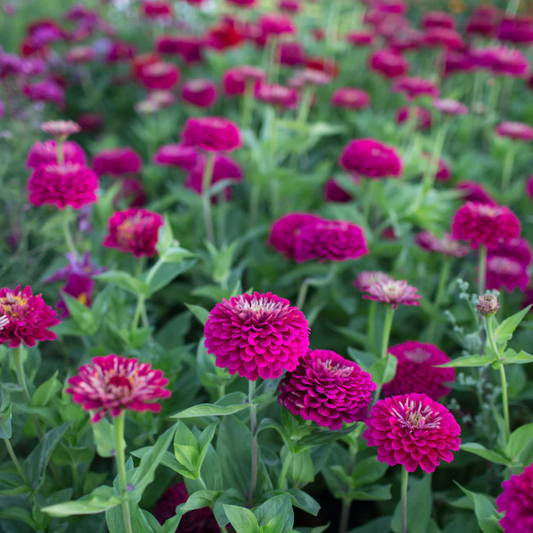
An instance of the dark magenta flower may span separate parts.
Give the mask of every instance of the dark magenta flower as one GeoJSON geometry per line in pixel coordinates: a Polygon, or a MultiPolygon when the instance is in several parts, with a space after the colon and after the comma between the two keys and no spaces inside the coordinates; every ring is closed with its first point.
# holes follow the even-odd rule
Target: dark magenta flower
{"type": "Polygon", "coordinates": [[[455,18],[450,14],[445,12],[439,11],[431,11],[426,13],[425,13],[421,20],[421,26],[424,28],[440,27],[442,28],[455,29],[456,25],[455,18]]]}
{"type": "Polygon", "coordinates": [[[527,59],[521,51],[503,46],[481,49],[478,58],[480,66],[487,69],[496,75],[515,77],[522,77],[527,74],[529,67],[529,63],[527,59]]]}
{"type": "Polygon", "coordinates": [[[113,418],[119,416],[126,410],[141,412],[148,411],[158,413],[161,409],[161,404],[152,402],[157,400],[168,399],[172,393],[164,388],[168,383],[161,370],[154,370],[149,363],[140,363],[134,358],[128,358],[112,354],[105,356],[93,358],[91,364],[81,366],[77,375],[66,380],[70,387],[65,390],[71,395],[74,402],[82,405],[85,411],[96,411],[90,422],[97,423],[109,413],[113,418]]]}
{"type": "Polygon", "coordinates": [[[394,280],[393,278],[383,281],[376,281],[369,285],[364,291],[369,293],[362,296],[363,298],[391,305],[392,309],[396,309],[398,305],[415,306],[419,306],[422,296],[417,293],[418,288],[408,285],[407,281],[403,280],[394,280]]]}
{"type": "Polygon", "coordinates": [[[139,154],[133,149],[129,147],[118,147],[100,151],[93,159],[93,166],[96,173],[100,176],[106,174],[113,176],[121,176],[125,174],[133,174],[139,172],[142,167],[142,160],[139,154]]]}
{"type": "Polygon", "coordinates": [[[464,257],[470,252],[469,248],[461,244],[450,235],[452,234],[446,233],[440,238],[431,232],[426,230],[416,235],[415,241],[420,248],[430,252],[434,252],[453,257],[460,258],[464,257]]]}
{"type": "Polygon", "coordinates": [[[157,165],[168,166],[174,166],[189,171],[193,170],[197,165],[199,157],[198,153],[195,148],[182,145],[184,144],[169,144],[159,148],[153,158],[153,163],[157,165]]]}
{"type": "Polygon", "coordinates": [[[255,88],[254,96],[257,100],[265,102],[277,107],[288,109],[292,109],[296,108],[299,98],[297,91],[295,89],[276,84],[259,83],[255,88]]]}
{"type": "Polygon", "coordinates": [[[22,343],[28,347],[34,347],[37,341],[54,341],[58,336],[48,329],[61,323],[56,317],[58,313],[45,303],[41,295],[33,295],[31,287],[27,286],[22,291],[18,285],[15,290],[4,288],[0,289],[0,338],[0,344],[8,343],[9,348],[18,348],[22,343]]]}
{"type": "Polygon", "coordinates": [[[217,97],[217,88],[215,83],[205,79],[195,79],[184,83],[181,89],[181,97],[184,102],[200,108],[207,108],[211,107],[216,103],[217,97]]]}
{"type": "Polygon", "coordinates": [[[458,183],[455,187],[458,190],[463,194],[462,199],[466,202],[472,202],[483,203],[492,205],[496,203],[492,197],[485,189],[481,184],[473,181],[466,180],[458,183]]]}
{"type": "Polygon", "coordinates": [[[260,16],[258,23],[259,34],[256,39],[256,42],[261,46],[265,46],[269,38],[296,33],[296,27],[293,21],[288,15],[279,13],[267,13],[260,16]]]}
{"type": "Polygon", "coordinates": [[[309,350],[300,360],[299,364],[294,371],[287,373],[280,384],[278,402],[285,407],[292,413],[301,417],[306,420],[311,420],[321,426],[334,430],[340,429],[344,422],[351,423],[364,420],[368,413],[368,409],[372,399],[372,391],[376,390],[376,385],[369,374],[361,369],[357,364],[329,350],[309,350]]]}
{"type": "Polygon", "coordinates": [[[203,62],[203,51],[207,44],[204,37],[193,35],[163,35],[156,40],[156,51],[163,54],[180,56],[187,65],[191,65],[203,62]]]}
{"type": "MultiPolygon", "coordinates": [[[[211,186],[223,180],[228,180],[241,181],[244,176],[242,169],[231,157],[223,155],[216,155],[214,159],[213,170],[211,181],[211,186]]],[[[202,194],[204,167],[205,169],[205,160],[203,157],[188,175],[185,184],[186,187],[193,190],[199,194],[202,194]]],[[[223,190],[227,200],[231,197],[231,190],[229,186],[223,190]]],[[[217,197],[213,196],[211,201],[216,202],[217,197]]]]}
{"type": "Polygon", "coordinates": [[[531,199],[533,199],[533,176],[531,176],[528,180],[526,184],[526,192],[530,198],[531,199]]]}
{"type": "Polygon", "coordinates": [[[55,104],[59,107],[63,107],[65,102],[65,93],[64,89],[54,82],[49,80],[43,80],[33,83],[27,83],[22,87],[23,94],[33,101],[44,102],[50,102],[55,104]]]}
{"type": "Polygon", "coordinates": [[[441,27],[433,27],[426,30],[424,41],[425,44],[430,47],[442,47],[446,49],[463,49],[464,43],[460,35],[455,30],[441,27]]]}
{"type": "Polygon", "coordinates": [[[455,382],[455,368],[436,368],[440,365],[450,362],[450,358],[433,344],[428,344],[415,341],[409,341],[389,348],[388,353],[395,355],[398,361],[395,376],[392,381],[383,385],[383,396],[393,396],[414,393],[422,393],[435,400],[450,393],[452,389],[444,384],[455,382]]]}
{"type": "Polygon", "coordinates": [[[86,275],[82,275],[73,273],[68,276],[65,286],[61,288],[60,293],[61,299],[57,304],[57,308],[61,313],[61,318],[63,319],[70,316],[67,305],[63,299],[63,294],[71,296],[87,307],[90,307],[92,303],[92,294],[95,283],[95,281],[86,275]]]}
{"type": "Polygon", "coordinates": [[[300,42],[296,41],[290,42],[282,42],[278,44],[277,49],[277,58],[279,58],[280,64],[285,65],[292,67],[299,66],[305,63],[306,54],[303,46],[300,42]]]}
{"type": "Polygon", "coordinates": [[[224,74],[222,82],[225,94],[229,96],[240,95],[245,95],[247,84],[249,84],[251,93],[253,93],[260,82],[266,78],[266,72],[262,69],[258,67],[243,65],[245,66],[238,66],[227,70],[224,74]]]}
{"type": "Polygon", "coordinates": [[[517,16],[515,17],[506,17],[500,22],[497,33],[497,38],[499,41],[525,45],[533,43],[533,26],[531,18],[526,16],[524,17],[517,16]]]}
{"type": "MultiPolygon", "coordinates": [[[[42,165],[53,164],[57,163],[57,141],[50,139],[43,142],[37,141],[32,147],[28,153],[26,163],[26,167],[35,169],[42,165]]],[[[84,151],[75,141],[65,141],[63,144],[63,154],[64,162],[67,163],[86,165],[86,156],[84,151]]]]}
{"type": "Polygon", "coordinates": [[[530,490],[533,485],[533,464],[523,470],[520,474],[511,475],[510,479],[503,482],[502,487],[503,491],[496,500],[498,512],[504,513],[504,517],[498,522],[506,533],[528,533],[533,530],[533,492],[530,490]]]}
{"type": "Polygon", "coordinates": [[[205,325],[205,345],[209,353],[215,355],[217,367],[227,368],[230,374],[237,374],[253,382],[259,377],[266,379],[277,379],[285,370],[292,372],[298,366],[300,358],[306,354],[309,347],[309,327],[304,315],[298,308],[290,306],[290,302],[271,293],[261,294],[256,292],[252,295],[246,293],[217,304],[211,311],[205,325]]]}
{"type": "Polygon", "coordinates": [[[407,73],[409,66],[407,60],[402,55],[395,51],[383,49],[385,50],[378,50],[371,55],[369,65],[371,69],[381,74],[387,78],[395,78],[403,75],[407,73]]]}
{"type": "Polygon", "coordinates": [[[423,394],[412,394],[389,397],[379,401],[372,409],[369,417],[365,422],[368,428],[363,434],[369,446],[378,446],[378,460],[391,466],[402,464],[408,472],[414,472],[419,465],[426,473],[433,473],[441,461],[449,462],[453,461],[453,451],[459,451],[461,441],[459,436],[461,428],[447,408],[423,394]]]}
{"type": "Polygon", "coordinates": [[[491,254],[487,257],[486,274],[486,288],[489,290],[496,290],[501,291],[504,286],[510,292],[517,288],[522,291],[526,290],[530,282],[530,278],[527,267],[515,260],[508,257],[491,254]]]}
{"type": "Polygon", "coordinates": [[[179,68],[172,63],[166,62],[157,62],[144,66],[142,69],[139,78],[144,87],[149,91],[156,90],[169,90],[175,87],[179,82],[181,78],[181,72],[179,68]]]}
{"type": "Polygon", "coordinates": [[[425,96],[438,97],[440,92],[438,88],[432,80],[419,77],[406,77],[401,78],[394,82],[392,89],[393,92],[400,92],[405,94],[409,101],[421,96],[425,96]]]}
{"type": "Polygon", "coordinates": [[[350,142],[344,149],[340,158],[340,163],[342,167],[348,171],[368,178],[379,179],[393,177],[400,177],[402,173],[402,162],[395,149],[379,142],[373,139],[358,139],[350,142]]]}
{"type": "Polygon", "coordinates": [[[159,214],[142,209],[132,208],[123,211],[117,212],[109,219],[108,226],[108,234],[103,242],[103,246],[120,250],[121,252],[133,254],[137,258],[145,256],[153,256],[156,252],[155,248],[158,240],[158,233],[159,229],[164,223],[163,217],[159,214]]]}
{"type": "Polygon", "coordinates": [[[324,190],[324,195],[326,200],[331,202],[340,203],[344,203],[352,201],[353,197],[345,190],[338,183],[333,177],[326,183],[324,190]]]}
{"type": "Polygon", "coordinates": [[[223,51],[241,45],[245,38],[243,22],[231,16],[224,16],[217,24],[209,28],[207,38],[207,45],[211,48],[216,50],[223,51]]]}
{"type": "Polygon", "coordinates": [[[114,41],[111,45],[107,51],[105,57],[105,61],[108,63],[115,63],[125,61],[132,59],[135,53],[135,47],[129,43],[120,41],[114,41]]]}
{"type": "Polygon", "coordinates": [[[318,216],[307,213],[289,213],[276,221],[271,228],[268,243],[288,259],[293,259],[294,257],[296,242],[298,236],[304,226],[322,220],[318,216]]]}
{"type": "Polygon", "coordinates": [[[370,46],[373,42],[374,38],[374,34],[370,32],[362,31],[357,31],[355,32],[349,32],[346,36],[346,41],[353,45],[357,47],[366,46],[370,46]]]}
{"type": "Polygon", "coordinates": [[[229,120],[221,117],[204,117],[200,118],[189,118],[184,127],[182,134],[183,142],[185,146],[191,146],[209,152],[230,152],[242,146],[241,134],[238,126],[229,120]]]}
{"type": "Polygon", "coordinates": [[[533,140],[533,128],[527,124],[519,122],[504,121],[498,125],[495,129],[496,134],[501,137],[505,137],[517,140],[528,141],[533,140]]]}
{"type": "Polygon", "coordinates": [[[509,258],[518,262],[526,267],[530,265],[533,259],[531,247],[527,239],[521,238],[514,239],[510,239],[502,242],[491,248],[489,255],[492,255],[509,258]]]}
{"type": "Polygon", "coordinates": [[[140,8],[142,16],[149,19],[170,18],[173,14],[173,8],[171,2],[166,0],[142,0],[140,8]]]}
{"type": "Polygon", "coordinates": [[[366,91],[353,87],[346,87],[335,90],[331,98],[331,106],[346,109],[360,110],[366,108],[370,105],[370,97],[366,91]]]}

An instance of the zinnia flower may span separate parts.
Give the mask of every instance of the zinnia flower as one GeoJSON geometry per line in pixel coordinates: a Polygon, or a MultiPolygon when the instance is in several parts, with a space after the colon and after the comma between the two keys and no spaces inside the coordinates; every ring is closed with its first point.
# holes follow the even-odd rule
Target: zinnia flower
{"type": "Polygon", "coordinates": [[[394,149],[373,139],[358,139],[350,142],[344,149],[340,158],[340,164],[346,170],[369,178],[378,179],[390,177],[400,177],[402,173],[402,162],[399,156],[394,149]]]}
{"type": "Polygon", "coordinates": [[[205,325],[205,345],[209,353],[215,355],[217,367],[227,368],[230,374],[237,374],[253,382],[259,377],[266,379],[274,379],[280,376],[284,370],[291,372],[298,366],[300,358],[306,354],[309,346],[309,327],[304,315],[298,308],[290,306],[290,302],[271,293],[261,294],[256,292],[252,295],[246,293],[217,304],[210,313],[205,325]]]}
{"type": "MultiPolygon", "coordinates": [[[[49,139],[43,142],[37,141],[32,147],[28,153],[26,164],[26,168],[37,168],[43,165],[57,163],[57,141],[49,139]]],[[[84,165],[86,164],[86,158],[84,150],[75,141],[65,141],[63,144],[63,158],[65,163],[70,163],[84,165]]]]}
{"type": "Polygon", "coordinates": [[[34,347],[37,341],[54,341],[58,336],[48,329],[61,323],[56,317],[57,313],[50,306],[46,305],[41,295],[33,295],[31,287],[27,286],[22,291],[18,285],[15,290],[4,288],[0,289],[0,311],[2,328],[0,328],[0,344],[8,343],[9,348],[17,348],[23,343],[28,347],[34,347]]]}
{"type": "Polygon", "coordinates": [[[229,96],[240,95],[245,94],[247,85],[249,84],[253,92],[259,83],[266,78],[266,72],[262,69],[258,67],[244,65],[228,69],[224,74],[222,82],[225,94],[229,96]]]}
{"type": "Polygon", "coordinates": [[[151,90],[170,90],[178,84],[181,78],[181,72],[177,66],[172,63],[162,62],[157,62],[146,66],[141,71],[140,76],[140,80],[146,89],[151,90]]]}
{"type": "Polygon", "coordinates": [[[328,180],[325,186],[324,191],[324,195],[326,200],[331,202],[340,203],[344,203],[352,201],[353,197],[346,190],[342,188],[334,178],[328,180]]]}
{"type": "Polygon", "coordinates": [[[301,65],[305,63],[305,50],[302,44],[296,40],[291,42],[284,42],[278,43],[276,53],[276,58],[278,58],[280,64],[290,66],[288,67],[293,67],[301,65]]]}
{"type": "Polygon", "coordinates": [[[145,17],[149,19],[165,18],[173,16],[173,8],[171,3],[165,0],[143,0],[140,7],[141,9],[141,14],[145,17]]]}
{"type": "Polygon", "coordinates": [[[486,274],[486,288],[489,290],[496,290],[500,291],[504,287],[511,293],[516,287],[523,291],[527,289],[530,279],[527,266],[511,258],[497,255],[490,254],[487,259],[486,274]]]}
{"type": "Polygon", "coordinates": [[[153,256],[156,252],[155,248],[158,240],[158,235],[159,227],[163,226],[164,222],[163,217],[159,214],[142,209],[131,208],[124,211],[117,212],[109,219],[108,226],[108,234],[103,242],[103,246],[117,249],[125,253],[131,253],[138,258],[144,256],[153,256]]]}
{"type": "Polygon", "coordinates": [[[395,78],[406,74],[409,66],[407,60],[400,54],[392,50],[377,50],[370,58],[370,68],[388,78],[395,78]]]}
{"type": "Polygon", "coordinates": [[[532,177],[531,175],[526,184],[526,192],[530,199],[533,199],[533,175],[532,177]]]}
{"type": "Polygon", "coordinates": [[[443,47],[447,49],[459,49],[463,47],[464,43],[460,35],[455,30],[441,27],[434,27],[427,29],[425,34],[424,43],[430,47],[443,47]]]}
{"type": "Polygon", "coordinates": [[[377,271],[363,271],[358,274],[356,279],[353,284],[363,291],[368,291],[368,288],[373,284],[377,282],[386,282],[394,279],[387,274],[383,272],[377,271]]]}
{"type": "Polygon", "coordinates": [[[63,107],[65,102],[65,93],[64,89],[54,82],[49,80],[42,80],[32,84],[28,83],[23,86],[23,94],[33,101],[50,102],[55,104],[60,107],[63,107]]]}
{"type": "Polygon", "coordinates": [[[522,77],[526,75],[529,68],[529,62],[522,52],[516,49],[511,49],[504,46],[484,48],[479,54],[480,66],[489,69],[495,75],[499,75],[513,77],[522,77]]]}
{"type": "Polygon", "coordinates": [[[436,110],[445,115],[463,115],[468,113],[468,107],[460,102],[456,100],[450,99],[435,99],[433,102],[433,106],[436,110]]]}
{"type": "Polygon", "coordinates": [[[67,163],[63,164],[53,164],[43,165],[33,170],[32,174],[28,182],[29,200],[33,205],[40,206],[46,204],[56,205],[61,210],[68,206],[78,209],[86,205],[97,201],[98,177],[94,171],[87,167],[76,163],[67,163]]]}
{"type": "Polygon", "coordinates": [[[462,199],[466,202],[472,202],[483,203],[492,205],[496,203],[490,194],[486,191],[482,185],[478,183],[473,181],[466,180],[458,183],[455,187],[458,190],[463,194],[462,199]]]}
{"type": "Polygon", "coordinates": [[[292,413],[300,416],[306,420],[311,420],[321,426],[334,430],[341,429],[343,422],[350,423],[365,420],[372,397],[372,391],[376,390],[376,385],[369,374],[361,369],[357,364],[344,358],[333,351],[325,350],[309,350],[301,359],[299,364],[295,370],[286,374],[279,386],[280,395],[278,399],[279,404],[283,405],[292,413]]]}
{"type": "Polygon", "coordinates": [[[83,275],[91,277],[103,272],[107,269],[95,266],[91,261],[89,252],[84,252],[83,256],[79,259],[71,253],[67,253],[65,256],[68,262],[66,266],[56,271],[56,272],[42,281],[45,283],[50,283],[67,280],[70,275],[73,274],[83,275]]]}
{"type": "Polygon", "coordinates": [[[92,364],[80,366],[78,375],[66,380],[70,387],[65,391],[71,395],[74,402],[82,405],[84,410],[96,412],[90,420],[94,423],[100,421],[108,413],[113,417],[120,416],[124,410],[128,410],[140,412],[149,411],[156,413],[160,412],[162,406],[157,403],[148,403],[157,400],[170,398],[171,394],[169,390],[164,389],[168,382],[161,370],[152,370],[150,363],[140,363],[134,358],[128,358],[112,354],[105,356],[92,358],[92,364]]]}
{"type": "Polygon", "coordinates": [[[356,88],[347,87],[338,89],[334,92],[331,98],[331,106],[341,108],[358,110],[366,108],[370,105],[370,97],[366,91],[356,88]]]}
{"type": "Polygon", "coordinates": [[[199,156],[195,148],[178,144],[170,144],[160,147],[153,157],[153,163],[157,165],[168,166],[175,166],[184,170],[190,171],[194,169],[198,162],[199,156]]]}
{"type": "Polygon", "coordinates": [[[517,239],[512,239],[502,242],[490,249],[489,256],[495,256],[506,257],[518,262],[526,267],[530,265],[533,259],[531,247],[527,239],[521,238],[515,238],[517,239]]]}
{"type": "Polygon", "coordinates": [[[59,137],[60,139],[64,139],[70,135],[78,132],[82,129],[77,123],[72,121],[59,120],[57,121],[50,121],[46,122],[41,125],[41,130],[45,132],[54,137],[59,137]]]}
{"type": "Polygon", "coordinates": [[[402,281],[392,279],[385,281],[377,281],[373,283],[364,290],[370,294],[363,295],[363,298],[391,305],[394,310],[400,305],[413,306],[420,306],[421,295],[417,294],[417,288],[413,286],[408,285],[407,281],[403,280],[402,281]]]}
{"type": "Polygon", "coordinates": [[[414,393],[422,393],[435,400],[450,393],[452,389],[443,384],[455,381],[455,368],[436,368],[440,365],[450,362],[450,358],[433,344],[427,344],[416,341],[409,341],[389,348],[387,352],[396,356],[398,362],[395,376],[392,381],[383,385],[383,396],[390,396],[414,393]]]}
{"type": "MultiPolygon", "coordinates": [[[[218,182],[231,179],[231,180],[242,181],[244,174],[241,168],[231,157],[222,155],[216,155],[214,159],[212,176],[211,181],[211,186],[218,182]]],[[[202,159],[188,175],[185,184],[186,187],[193,190],[199,194],[202,194],[204,167],[205,169],[205,159],[202,159]]],[[[231,190],[228,185],[224,190],[227,199],[231,198],[231,190]]],[[[217,197],[213,196],[211,201],[216,202],[217,197]]]]}
{"type": "Polygon", "coordinates": [[[484,245],[489,249],[494,247],[505,240],[519,237],[521,227],[520,222],[511,210],[504,206],[484,204],[473,202],[466,202],[455,214],[452,220],[452,234],[455,239],[465,241],[470,241],[470,248],[477,249],[480,245],[484,245]]]}
{"type": "Polygon", "coordinates": [[[423,394],[411,394],[395,396],[379,400],[372,409],[369,417],[365,422],[368,428],[363,434],[369,446],[378,446],[378,460],[391,466],[402,464],[408,472],[414,472],[419,465],[426,473],[433,473],[442,460],[449,463],[453,460],[452,451],[459,451],[461,441],[459,437],[461,428],[447,408],[423,394]]]}
{"type": "Polygon", "coordinates": [[[356,32],[349,32],[346,36],[346,40],[351,44],[356,47],[365,46],[369,46],[373,43],[374,37],[373,33],[367,32],[358,31],[356,32]]]}
{"type": "Polygon", "coordinates": [[[209,80],[201,79],[194,80],[187,81],[182,87],[181,92],[182,101],[186,102],[200,108],[207,108],[211,107],[216,103],[217,93],[216,84],[215,84],[209,80]]]}
{"type": "Polygon", "coordinates": [[[430,252],[435,252],[452,257],[461,258],[465,256],[470,252],[469,248],[461,244],[453,238],[451,234],[445,233],[442,238],[437,236],[431,232],[426,230],[416,235],[415,240],[419,247],[430,252]]]}
{"type": "Polygon", "coordinates": [[[176,55],[182,58],[187,65],[191,65],[203,62],[203,58],[202,53],[207,44],[204,37],[193,35],[163,35],[156,40],[156,48],[159,53],[171,55],[176,55]]]}
{"type": "Polygon", "coordinates": [[[112,176],[119,176],[130,173],[138,173],[142,167],[142,160],[139,154],[133,149],[129,147],[118,147],[100,151],[93,159],[93,166],[96,173],[100,176],[104,174],[108,174],[112,176]]]}
{"type": "Polygon", "coordinates": [[[297,234],[294,255],[297,262],[303,262],[316,259],[320,262],[331,261],[344,261],[358,258],[369,253],[363,229],[359,226],[346,221],[334,220],[320,220],[303,226],[297,234]]]}
{"type": "Polygon", "coordinates": [[[405,94],[409,101],[421,96],[425,96],[438,97],[440,92],[437,86],[431,80],[418,77],[407,77],[407,76],[399,79],[393,84],[392,89],[393,92],[400,92],[405,94]]]}
{"type": "Polygon", "coordinates": [[[533,530],[533,493],[531,489],[533,485],[533,464],[524,469],[522,473],[513,475],[507,480],[502,483],[503,493],[496,499],[497,511],[506,515],[498,522],[506,533],[528,533],[533,530]]]}
{"type": "Polygon", "coordinates": [[[289,213],[276,221],[271,228],[268,243],[288,259],[293,259],[296,245],[296,240],[301,230],[305,225],[322,220],[321,218],[315,215],[307,213],[289,213]]]}
{"type": "Polygon", "coordinates": [[[259,83],[255,89],[254,96],[257,100],[265,102],[277,107],[289,109],[294,109],[298,102],[299,97],[297,92],[295,89],[276,84],[259,83]]]}
{"type": "Polygon", "coordinates": [[[533,41],[533,27],[531,18],[526,16],[527,17],[506,17],[499,23],[497,39],[501,41],[515,44],[531,44],[533,41]]]}
{"type": "Polygon", "coordinates": [[[507,137],[513,139],[525,141],[529,141],[533,139],[533,128],[528,125],[523,123],[517,122],[504,121],[496,127],[495,132],[498,136],[503,137],[507,137]]]}
{"type": "Polygon", "coordinates": [[[236,124],[222,117],[204,117],[200,118],[189,118],[186,123],[182,135],[185,146],[193,146],[208,152],[230,152],[242,146],[242,142],[240,130],[236,124]]]}
{"type": "Polygon", "coordinates": [[[440,27],[443,28],[454,29],[456,26],[456,22],[453,16],[448,13],[439,11],[432,11],[426,13],[422,18],[421,22],[421,26],[424,28],[440,27]]]}
{"type": "Polygon", "coordinates": [[[82,275],[73,273],[68,276],[66,285],[60,289],[61,300],[57,304],[57,309],[62,312],[61,317],[63,319],[70,316],[67,305],[63,299],[63,294],[71,296],[87,307],[90,307],[92,303],[92,294],[95,283],[95,281],[86,275],[82,275]]]}

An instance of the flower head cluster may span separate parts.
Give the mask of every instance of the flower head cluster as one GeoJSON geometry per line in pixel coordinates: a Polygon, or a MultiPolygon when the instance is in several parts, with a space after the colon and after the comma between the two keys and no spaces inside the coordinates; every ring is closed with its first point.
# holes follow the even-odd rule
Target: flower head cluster
{"type": "Polygon", "coordinates": [[[388,50],[377,50],[370,58],[370,68],[387,78],[396,78],[407,73],[409,66],[407,60],[400,54],[393,50],[388,50]]]}
{"type": "Polygon", "coordinates": [[[391,177],[400,177],[403,169],[401,158],[394,149],[373,139],[358,139],[350,142],[344,149],[340,158],[340,163],[342,167],[348,171],[373,179],[379,179],[391,177]]]}
{"type": "Polygon", "coordinates": [[[437,236],[431,232],[426,230],[418,234],[415,238],[415,240],[419,247],[430,252],[435,252],[452,257],[461,258],[465,256],[470,252],[469,248],[461,244],[453,238],[451,234],[445,233],[442,238],[437,236]]]}
{"type": "Polygon", "coordinates": [[[296,242],[303,226],[322,220],[318,216],[307,213],[289,213],[276,221],[271,228],[268,243],[288,259],[294,259],[296,242]]]}
{"type": "MultiPolygon", "coordinates": [[[[223,155],[216,155],[214,158],[211,182],[212,185],[224,180],[228,180],[241,181],[244,176],[242,169],[231,157],[223,155]]],[[[206,162],[204,158],[200,158],[195,167],[191,170],[186,179],[185,186],[201,195],[204,184],[203,181],[204,170],[206,162]]],[[[231,198],[231,190],[229,186],[223,190],[227,199],[231,198]]],[[[216,196],[212,196],[212,203],[217,201],[216,196]]]]}
{"type": "Polygon", "coordinates": [[[225,72],[222,82],[225,94],[229,96],[240,95],[245,95],[247,86],[249,86],[252,92],[266,77],[266,72],[262,69],[258,67],[244,65],[232,68],[225,72]]]}
{"type": "Polygon", "coordinates": [[[124,410],[143,412],[148,410],[155,413],[161,411],[161,404],[151,402],[171,397],[171,392],[164,388],[168,383],[161,370],[153,370],[149,363],[140,363],[134,358],[128,358],[112,354],[107,356],[93,358],[92,363],[80,367],[78,375],[68,379],[69,388],[65,391],[72,395],[74,402],[82,405],[86,411],[97,411],[90,420],[94,423],[99,421],[109,413],[113,418],[121,415],[124,410]]]}
{"type": "Polygon", "coordinates": [[[153,256],[156,252],[156,246],[158,239],[158,232],[160,227],[164,224],[163,217],[159,214],[142,209],[132,208],[123,211],[117,212],[109,219],[108,226],[108,234],[103,242],[103,246],[120,250],[121,252],[133,254],[137,258],[144,256],[153,256]]]}
{"type": "Polygon", "coordinates": [[[187,120],[182,135],[183,141],[185,146],[191,146],[209,152],[230,152],[242,146],[241,134],[237,125],[227,119],[220,117],[204,117],[200,118],[191,118],[187,120]]]}
{"type": "Polygon", "coordinates": [[[526,75],[529,67],[529,63],[527,59],[521,51],[516,49],[508,48],[504,46],[486,48],[480,51],[478,57],[479,65],[489,70],[492,74],[496,75],[512,77],[522,77],[526,75]]]}
{"type": "Polygon", "coordinates": [[[533,530],[533,492],[530,490],[533,485],[533,465],[525,468],[523,472],[517,475],[513,475],[507,480],[502,483],[503,493],[496,499],[496,504],[499,512],[505,515],[499,522],[503,529],[507,533],[527,533],[533,530]]]}
{"type": "Polygon", "coordinates": [[[297,92],[295,89],[276,84],[259,83],[261,84],[256,85],[254,96],[257,100],[265,102],[277,107],[289,109],[294,109],[298,102],[299,97],[297,92]]]}
{"type": "Polygon", "coordinates": [[[365,422],[368,428],[363,434],[369,446],[378,446],[378,460],[391,466],[402,464],[408,472],[413,472],[420,466],[426,473],[433,473],[442,460],[449,463],[453,460],[453,451],[459,451],[461,441],[459,436],[461,429],[451,413],[442,405],[423,394],[414,393],[386,398],[377,402],[372,409],[369,417],[365,422]]]}
{"type": "Polygon", "coordinates": [[[309,346],[309,327],[304,315],[298,308],[290,306],[290,302],[271,293],[261,294],[256,292],[252,295],[246,293],[217,304],[210,313],[205,325],[205,345],[209,353],[215,355],[217,367],[227,368],[230,374],[237,374],[253,382],[259,377],[266,379],[274,379],[280,376],[284,370],[291,372],[295,370],[301,357],[306,354],[309,346]]]}
{"type": "Polygon", "coordinates": [[[513,239],[500,243],[489,251],[487,262],[486,282],[488,290],[501,290],[503,286],[509,291],[519,288],[523,291],[528,287],[530,279],[529,269],[532,259],[532,252],[528,240],[519,238],[513,239]]]}
{"type": "Polygon", "coordinates": [[[474,202],[488,204],[492,205],[496,204],[495,200],[492,197],[485,189],[481,184],[474,181],[465,180],[458,183],[455,187],[458,190],[463,194],[462,199],[466,202],[474,202]]]}
{"type": "Polygon", "coordinates": [[[381,281],[376,281],[363,290],[369,293],[362,296],[363,298],[391,305],[392,309],[396,309],[398,305],[415,306],[420,306],[421,295],[417,294],[417,288],[413,286],[408,285],[407,281],[403,280],[396,280],[392,279],[381,281]]]}
{"type": "Polygon", "coordinates": [[[189,171],[194,169],[198,163],[199,157],[198,153],[195,148],[181,144],[171,144],[160,147],[153,157],[154,164],[164,166],[174,166],[189,171]]]}
{"type": "Polygon", "coordinates": [[[177,66],[169,62],[158,61],[143,67],[140,73],[139,79],[146,89],[150,90],[170,90],[178,84],[181,78],[181,72],[177,66]]]}
{"type": "Polygon", "coordinates": [[[301,359],[297,368],[293,371],[286,374],[279,387],[281,393],[277,401],[292,413],[300,416],[306,420],[311,420],[321,426],[334,430],[341,429],[343,422],[350,423],[363,420],[366,416],[376,385],[369,374],[365,372],[355,363],[344,358],[333,351],[325,350],[309,350],[301,359]]]}
{"type": "Polygon", "coordinates": [[[41,295],[33,295],[31,287],[27,286],[22,291],[18,285],[15,290],[4,288],[0,289],[0,344],[9,343],[9,348],[17,348],[23,343],[29,347],[34,347],[37,341],[54,341],[57,335],[48,329],[61,323],[56,317],[57,313],[50,306],[46,305],[41,295]]]}
{"type": "Polygon", "coordinates": [[[100,176],[106,174],[113,176],[121,176],[125,174],[135,173],[139,172],[142,166],[142,160],[139,154],[133,149],[129,147],[119,147],[100,151],[93,159],[93,167],[96,173],[100,176]]]}

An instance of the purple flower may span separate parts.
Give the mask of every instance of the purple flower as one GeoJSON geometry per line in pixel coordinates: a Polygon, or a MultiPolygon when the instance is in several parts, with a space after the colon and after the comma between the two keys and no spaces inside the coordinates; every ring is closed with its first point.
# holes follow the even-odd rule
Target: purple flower
{"type": "Polygon", "coordinates": [[[503,493],[496,499],[496,504],[499,512],[506,514],[499,522],[506,533],[530,533],[533,529],[533,493],[531,489],[533,486],[533,465],[529,465],[521,474],[513,475],[507,480],[502,483],[503,493]]]}
{"type": "MultiPolygon", "coordinates": [[[[68,276],[66,285],[60,290],[60,295],[66,294],[74,298],[87,307],[90,307],[92,300],[92,293],[95,285],[95,281],[86,275],[70,274],[68,276]]],[[[64,319],[70,315],[68,308],[62,297],[56,306],[58,310],[62,312],[60,318],[64,319]]]]}
{"type": "Polygon", "coordinates": [[[85,252],[80,261],[72,254],[67,252],[66,257],[68,261],[68,265],[60,269],[50,276],[42,281],[45,283],[49,283],[67,280],[70,275],[75,274],[89,277],[97,275],[105,271],[105,268],[96,267],[90,260],[90,252],[85,252]]]}

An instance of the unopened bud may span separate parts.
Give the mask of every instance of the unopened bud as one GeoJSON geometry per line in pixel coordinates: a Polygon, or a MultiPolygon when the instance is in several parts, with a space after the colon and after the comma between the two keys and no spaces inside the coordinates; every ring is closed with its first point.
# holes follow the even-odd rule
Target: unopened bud
{"type": "Polygon", "coordinates": [[[486,294],[479,297],[477,309],[480,314],[485,317],[489,317],[495,315],[500,307],[496,296],[492,294],[486,294]]]}

